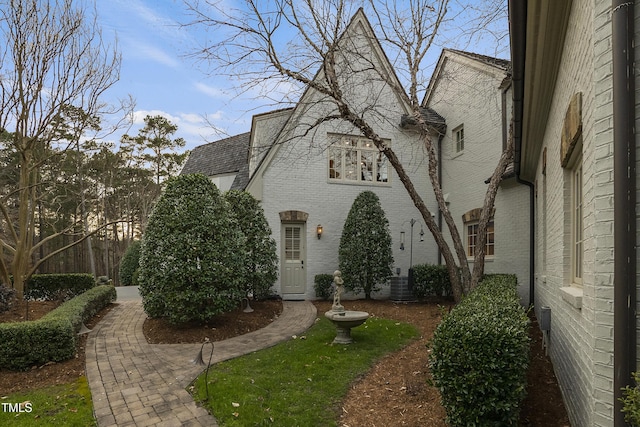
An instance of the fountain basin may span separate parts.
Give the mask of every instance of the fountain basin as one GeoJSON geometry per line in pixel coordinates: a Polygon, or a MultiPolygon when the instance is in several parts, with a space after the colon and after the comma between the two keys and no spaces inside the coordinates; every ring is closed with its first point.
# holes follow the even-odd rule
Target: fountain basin
{"type": "Polygon", "coordinates": [[[332,342],[336,344],[349,344],[353,342],[351,335],[351,328],[362,325],[369,317],[369,313],[361,311],[334,311],[332,310],[325,313],[325,317],[332,321],[336,327],[337,331],[336,339],[332,342]]]}

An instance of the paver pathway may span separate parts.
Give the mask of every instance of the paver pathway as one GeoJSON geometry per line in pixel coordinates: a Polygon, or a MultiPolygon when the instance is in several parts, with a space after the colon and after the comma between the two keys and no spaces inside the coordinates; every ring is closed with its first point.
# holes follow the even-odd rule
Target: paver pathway
{"type": "MultiPolygon", "coordinates": [[[[192,364],[202,344],[148,344],[143,333],[143,323],[146,318],[141,302],[135,298],[121,301],[100,321],[89,335],[86,350],[86,372],[93,399],[94,411],[98,426],[217,426],[217,422],[205,409],[198,407],[185,389],[205,368],[192,364]]],[[[215,342],[212,364],[271,346],[303,332],[313,324],[316,318],[316,307],[308,301],[301,302],[283,301],[283,313],[272,323],[263,329],[227,340],[215,342]]],[[[210,346],[205,346],[204,359],[208,361],[210,346]]]]}

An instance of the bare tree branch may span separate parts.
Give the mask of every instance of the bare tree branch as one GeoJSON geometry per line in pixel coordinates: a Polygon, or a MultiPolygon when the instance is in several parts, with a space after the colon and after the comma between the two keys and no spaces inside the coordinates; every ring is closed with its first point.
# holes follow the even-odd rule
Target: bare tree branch
{"type": "Polygon", "coordinates": [[[36,225],[35,218],[42,167],[50,160],[54,148],[64,152],[75,142],[59,138],[65,108],[73,106],[92,116],[99,116],[104,106],[98,101],[105,91],[118,80],[121,58],[115,49],[103,44],[95,16],[86,8],[77,8],[72,0],[47,1],[31,0],[2,0],[0,4],[0,33],[7,46],[0,57],[0,128],[11,132],[12,137],[8,142],[19,156],[19,171],[16,220],[9,214],[6,197],[1,201],[3,216],[11,232],[11,246],[15,248],[9,268],[2,268],[0,280],[9,284],[9,274],[13,274],[15,287],[20,298],[23,294],[24,284],[33,270],[30,266],[36,225]],[[62,142],[61,148],[54,146],[62,142]]]}
{"type": "MultiPolygon", "coordinates": [[[[371,140],[392,166],[444,255],[456,300],[477,284],[477,277],[470,272],[464,245],[454,220],[445,202],[438,176],[437,148],[431,138],[432,128],[424,119],[419,96],[425,84],[422,72],[427,52],[434,46],[448,19],[460,17],[465,9],[456,3],[457,15],[447,18],[451,0],[414,0],[400,3],[371,0],[365,5],[368,14],[375,17],[373,34],[346,39],[343,35],[353,13],[354,3],[344,0],[295,2],[291,0],[281,0],[267,4],[253,0],[246,0],[243,8],[227,11],[210,1],[185,0],[195,17],[193,25],[204,26],[221,35],[217,40],[208,40],[206,45],[198,54],[222,72],[250,79],[267,75],[281,81],[304,85],[314,103],[325,114],[309,124],[305,135],[327,120],[341,119],[350,124],[371,140]],[[452,250],[395,152],[380,135],[381,125],[393,120],[383,106],[382,91],[376,88],[379,83],[392,89],[403,109],[413,117],[422,145],[428,156],[429,175],[438,206],[443,215],[453,242],[452,250]],[[392,64],[396,70],[381,65],[379,55],[385,55],[377,40],[392,48],[396,56],[392,64]],[[396,73],[397,69],[404,75],[401,80],[396,73]]],[[[485,221],[492,210],[497,188],[508,159],[508,153],[501,158],[488,190],[483,213],[485,221]]]]}

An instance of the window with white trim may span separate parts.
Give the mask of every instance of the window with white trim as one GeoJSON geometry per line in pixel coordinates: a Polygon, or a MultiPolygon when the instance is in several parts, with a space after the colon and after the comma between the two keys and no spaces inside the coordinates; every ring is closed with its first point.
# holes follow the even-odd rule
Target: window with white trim
{"type": "Polygon", "coordinates": [[[381,183],[387,183],[389,180],[389,166],[388,161],[384,154],[380,152],[372,141],[366,138],[353,136],[340,136],[337,141],[328,149],[328,168],[330,181],[368,183],[372,184],[381,183]]]}
{"type": "MultiPolygon", "coordinates": [[[[471,258],[475,257],[479,241],[479,223],[477,221],[466,224],[466,247],[467,257],[471,258]]],[[[487,229],[486,231],[487,235],[485,247],[485,256],[490,257],[495,255],[495,244],[494,221],[490,220],[487,225],[487,229]]]]}
{"type": "Polygon", "coordinates": [[[572,188],[571,192],[572,202],[572,234],[571,238],[572,242],[572,250],[571,257],[572,283],[582,285],[583,267],[584,234],[583,213],[583,171],[582,160],[580,157],[572,168],[572,188]]]}
{"type": "Polygon", "coordinates": [[[464,125],[460,125],[452,131],[453,135],[452,135],[455,146],[454,145],[455,151],[455,153],[460,153],[464,151],[464,125]]]}

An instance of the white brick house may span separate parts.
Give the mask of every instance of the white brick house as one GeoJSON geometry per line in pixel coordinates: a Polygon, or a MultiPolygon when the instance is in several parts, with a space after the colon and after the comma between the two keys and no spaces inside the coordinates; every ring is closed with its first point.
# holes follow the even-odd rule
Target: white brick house
{"type": "Polygon", "coordinates": [[[520,178],[535,185],[535,308],[538,316],[542,307],[549,307],[551,314],[549,352],[573,426],[625,426],[618,399],[621,387],[630,383],[630,371],[636,370],[636,240],[635,171],[634,158],[637,138],[632,127],[638,116],[635,100],[633,65],[633,43],[638,44],[640,38],[629,23],[640,19],[640,10],[632,2],[568,1],[547,0],[527,1],[509,0],[509,6],[514,85],[515,171],[520,178]],[[622,154],[614,161],[616,151],[622,154]],[[614,33],[621,36],[614,41],[614,33]]]}
{"type": "MultiPolygon", "coordinates": [[[[448,205],[465,245],[472,269],[474,233],[477,228],[478,210],[482,208],[487,188],[486,180],[493,174],[498,159],[507,142],[509,124],[511,119],[510,61],[444,48],[429,83],[423,102],[423,107],[430,107],[447,120],[447,130],[440,141],[442,189],[447,198],[448,205]]],[[[509,167],[500,185],[494,206],[495,213],[489,231],[485,262],[485,273],[511,273],[517,275],[522,304],[529,304],[530,269],[529,264],[529,219],[526,215],[518,219],[514,217],[514,212],[528,212],[530,189],[516,181],[512,167],[509,167]]]]}
{"type": "MultiPolygon", "coordinates": [[[[308,123],[314,123],[318,118],[335,112],[334,105],[326,101],[316,92],[310,89],[304,93],[295,109],[264,115],[254,123],[250,157],[251,178],[245,189],[260,200],[278,246],[281,268],[276,288],[284,299],[315,299],[314,275],[333,272],[338,266],[338,248],[344,222],[354,200],[361,191],[370,190],[377,194],[388,219],[393,240],[394,272],[397,267],[406,276],[411,260],[409,250],[400,250],[400,232],[410,233],[410,219],[420,219],[420,214],[411,201],[398,177],[383,155],[350,124],[335,120],[326,122],[309,131],[308,123]],[[322,226],[322,236],[318,238],[318,226],[322,226]]],[[[433,211],[434,205],[425,165],[426,159],[416,135],[399,127],[401,116],[409,112],[404,99],[380,81],[376,74],[370,71],[356,73],[359,80],[352,84],[360,104],[377,106],[366,118],[373,123],[379,123],[377,131],[391,146],[403,163],[419,192],[433,211]]],[[[393,72],[363,12],[358,11],[346,30],[343,39],[359,46],[358,56],[365,56],[377,62],[376,67],[393,72]]],[[[425,242],[420,242],[418,225],[414,230],[413,263],[436,263],[437,251],[432,239],[425,234],[425,242]]],[[[359,58],[355,54],[348,67],[355,68],[359,58]]]]}
{"type": "MultiPolygon", "coordinates": [[[[388,219],[393,242],[394,272],[399,269],[404,277],[412,264],[439,262],[438,248],[394,170],[378,150],[349,124],[337,120],[327,121],[309,131],[308,124],[335,111],[333,105],[309,88],[295,107],[254,116],[249,134],[248,171],[246,190],[260,200],[278,247],[280,276],[275,286],[276,292],[286,299],[315,299],[314,275],[333,272],[338,266],[338,248],[344,222],[354,200],[361,191],[370,190],[377,194],[388,219]],[[404,231],[405,249],[401,251],[401,235],[404,231]],[[413,229],[413,251],[409,248],[413,229]],[[322,229],[321,237],[316,236],[320,225],[322,229]],[[420,230],[426,234],[421,242],[420,230]],[[416,220],[412,230],[411,219],[416,220]]],[[[463,52],[445,51],[442,56],[453,60],[435,73],[424,103],[426,117],[441,131],[446,122],[449,127],[443,134],[442,181],[460,230],[466,230],[473,224],[463,222],[463,215],[481,206],[486,190],[485,180],[492,174],[503,146],[510,107],[508,100],[508,62],[463,52]],[[468,132],[466,152],[456,157],[450,154],[451,132],[462,118],[468,132]],[[484,84],[494,103],[473,99],[477,94],[468,88],[484,84]],[[442,97],[460,97],[459,112],[438,101],[442,97]],[[446,85],[445,76],[455,71],[465,84],[459,86],[446,85]],[[439,116],[440,107],[445,113],[439,116]]],[[[355,72],[354,91],[360,105],[375,105],[375,109],[367,109],[367,120],[377,125],[376,130],[393,148],[431,212],[438,213],[428,175],[426,154],[414,131],[406,127],[401,117],[409,112],[404,97],[395,93],[371,71],[355,72]]],[[[528,303],[529,269],[528,248],[529,222],[526,216],[515,221],[510,213],[513,208],[528,212],[528,189],[508,177],[501,185],[496,202],[494,252],[488,259],[486,271],[518,274],[523,303],[528,303]]],[[[352,71],[359,57],[367,57],[378,68],[395,75],[363,12],[358,11],[342,37],[360,49],[348,65],[352,71]]],[[[390,292],[387,288],[373,297],[384,297],[390,292]]],[[[466,242],[472,241],[467,234],[462,233],[466,242]]],[[[367,62],[362,70],[367,70],[372,63],[367,62]]]]}

